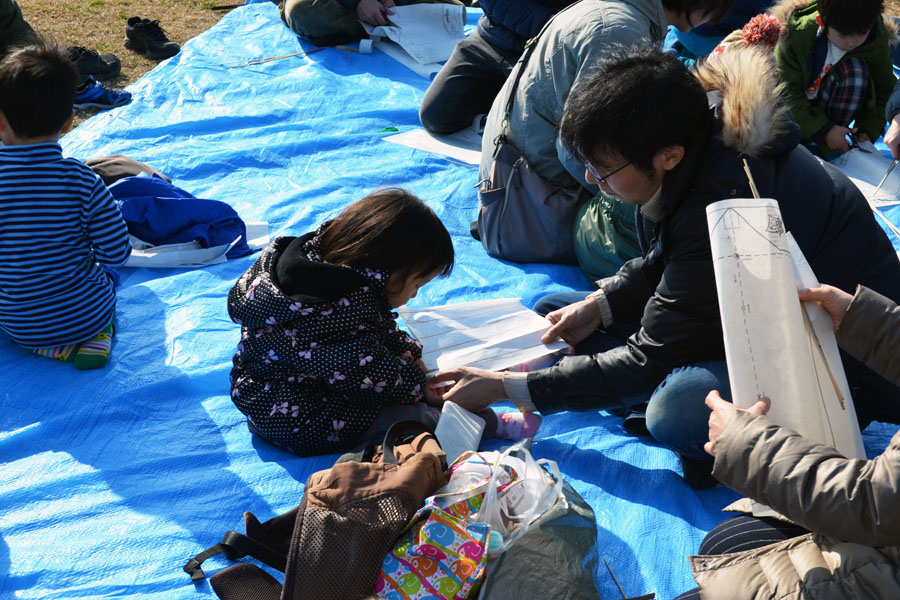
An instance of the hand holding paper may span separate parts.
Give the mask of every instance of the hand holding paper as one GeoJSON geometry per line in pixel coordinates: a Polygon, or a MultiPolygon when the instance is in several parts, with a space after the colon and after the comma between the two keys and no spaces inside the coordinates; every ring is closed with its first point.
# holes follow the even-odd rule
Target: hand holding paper
{"type": "Polygon", "coordinates": [[[449,389],[437,396],[443,401],[451,401],[470,412],[476,413],[505,398],[502,373],[467,367],[460,367],[439,372],[432,378],[432,382],[453,382],[449,389]]]}
{"type": "Polygon", "coordinates": [[[541,336],[542,343],[549,343],[558,339],[563,339],[572,349],[579,342],[583,340],[600,327],[601,323],[601,316],[599,308],[593,298],[587,298],[583,300],[549,313],[546,317],[553,325],[541,336]]]}

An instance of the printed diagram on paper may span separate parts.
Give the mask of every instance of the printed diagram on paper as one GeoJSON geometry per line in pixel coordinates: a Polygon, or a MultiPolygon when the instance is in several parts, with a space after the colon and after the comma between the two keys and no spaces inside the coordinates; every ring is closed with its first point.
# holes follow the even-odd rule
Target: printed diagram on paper
{"type": "Polygon", "coordinates": [[[815,287],[818,283],[810,267],[785,227],[776,201],[765,199],[738,199],[718,202],[706,207],[733,402],[742,407],[748,407],[764,396],[771,399],[769,417],[811,439],[834,447],[849,457],[864,456],[859,430],[833,332],[831,318],[817,303],[809,303],[804,309],[797,296],[797,287],[815,287]]]}
{"type": "MultiPolygon", "coordinates": [[[[388,16],[389,26],[375,26],[359,21],[371,38],[386,38],[397,44],[401,48],[420,65],[428,65],[445,61],[449,58],[457,42],[465,37],[464,29],[466,16],[463,5],[438,3],[439,4],[417,4],[390,7],[394,14],[388,16]]],[[[383,49],[382,45],[376,43],[376,47],[383,49]]],[[[400,60],[396,55],[395,59],[400,60]]]]}
{"type": "Polygon", "coordinates": [[[409,330],[424,346],[422,359],[428,370],[444,370],[461,366],[469,366],[489,370],[502,370],[561,350],[568,345],[561,341],[545,344],[541,343],[540,338],[550,325],[547,320],[524,307],[518,299],[498,299],[446,305],[420,309],[401,307],[398,311],[409,330]]]}

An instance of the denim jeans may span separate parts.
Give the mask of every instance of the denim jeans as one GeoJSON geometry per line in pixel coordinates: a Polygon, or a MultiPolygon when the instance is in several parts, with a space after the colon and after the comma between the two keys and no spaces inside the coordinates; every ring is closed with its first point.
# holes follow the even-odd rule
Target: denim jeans
{"type": "MultiPolygon", "coordinates": [[[[710,412],[705,405],[705,397],[713,389],[718,390],[723,398],[730,401],[731,397],[726,362],[722,360],[697,363],[676,368],[650,393],[638,397],[620,398],[622,404],[632,406],[641,402],[648,402],[646,414],[646,426],[651,435],[660,443],[681,455],[698,460],[707,460],[711,458],[702,448],[708,437],[708,420],[710,412]]],[[[597,354],[625,344],[628,338],[640,329],[640,322],[613,323],[607,330],[599,330],[575,346],[575,354],[597,354]]],[[[543,297],[534,306],[535,312],[544,315],[552,311],[584,299],[590,292],[562,292],[543,297]]]]}

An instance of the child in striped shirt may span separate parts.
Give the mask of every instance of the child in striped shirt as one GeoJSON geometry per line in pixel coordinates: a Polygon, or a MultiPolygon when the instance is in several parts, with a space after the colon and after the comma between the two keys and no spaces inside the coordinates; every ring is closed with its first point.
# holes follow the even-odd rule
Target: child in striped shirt
{"type": "Polygon", "coordinates": [[[88,167],[75,159],[63,158],[58,138],[71,127],[74,116],[72,105],[79,73],[62,48],[54,44],[26,46],[7,55],[0,62],[0,187],[0,328],[17,344],[41,355],[75,363],[77,369],[101,368],[109,359],[116,299],[111,269],[123,266],[132,251],[125,223],[108,189],[88,167]]]}

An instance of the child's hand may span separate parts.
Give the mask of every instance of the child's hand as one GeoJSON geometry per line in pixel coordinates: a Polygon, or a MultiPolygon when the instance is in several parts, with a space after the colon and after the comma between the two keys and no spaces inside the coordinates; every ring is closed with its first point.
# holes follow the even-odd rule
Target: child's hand
{"type": "Polygon", "coordinates": [[[388,7],[386,2],[383,4],[377,0],[361,0],[357,6],[357,14],[360,20],[374,26],[379,26],[388,25],[387,16],[395,13],[390,8],[394,5],[392,1],[388,7]]]}
{"type": "Polygon", "coordinates": [[[850,149],[850,145],[846,135],[856,133],[856,128],[851,128],[835,125],[825,134],[825,143],[829,148],[843,152],[848,152],[850,149]]]}

